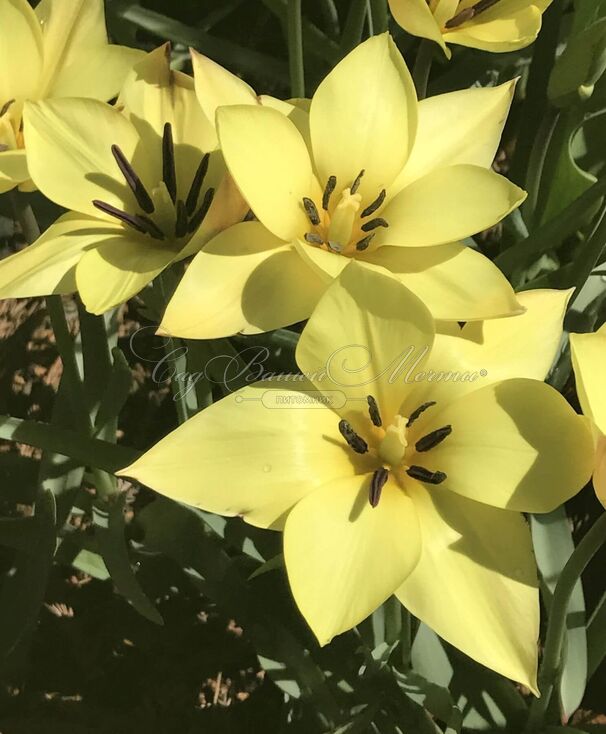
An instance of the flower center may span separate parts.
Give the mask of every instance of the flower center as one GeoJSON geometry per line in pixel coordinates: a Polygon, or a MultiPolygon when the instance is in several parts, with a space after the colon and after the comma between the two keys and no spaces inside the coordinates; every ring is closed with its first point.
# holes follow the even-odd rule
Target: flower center
{"type": "Polygon", "coordinates": [[[188,195],[185,200],[177,198],[177,185],[175,155],[171,123],[165,123],[162,142],[162,182],[149,193],[142,181],[118,145],[112,145],[111,151],[141,211],[133,213],[121,210],[105,202],[98,200],[92,202],[95,207],[141,233],[158,240],[189,238],[203,222],[212,203],[215,192],[214,188],[208,188],[199,204],[204,181],[208,170],[210,154],[206,153],[202,158],[191,183],[188,195]]]}
{"type": "Polygon", "coordinates": [[[450,29],[455,28],[472,19],[481,13],[487,10],[491,7],[497,4],[500,0],[480,0],[476,4],[457,13],[455,16],[445,23],[445,28],[450,29]]]}
{"type": "Polygon", "coordinates": [[[351,449],[358,454],[372,453],[383,465],[374,471],[369,490],[369,502],[373,508],[378,505],[383,487],[388,480],[390,472],[399,478],[403,472],[415,479],[433,485],[441,484],[448,476],[442,471],[431,471],[422,466],[406,462],[407,454],[425,452],[431,450],[447,438],[452,433],[452,427],[447,425],[428,433],[417,440],[413,448],[409,446],[408,433],[411,426],[425,410],[435,405],[435,402],[428,402],[421,405],[406,418],[398,414],[390,426],[384,428],[376,401],[371,395],[367,397],[370,420],[377,430],[373,432],[373,436],[380,435],[376,447],[370,449],[368,442],[358,435],[347,421],[341,420],[338,425],[341,434],[351,449]]]}
{"type": "Polygon", "coordinates": [[[337,184],[336,176],[329,176],[322,197],[322,216],[312,198],[303,197],[303,206],[312,227],[305,235],[305,239],[309,244],[350,257],[367,249],[376,233],[377,227],[388,227],[387,221],[381,217],[369,218],[382,206],[387,193],[383,188],[374,200],[360,212],[362,197],[357,193],[362,178],[365,172],[363,168],[349,187],[342,189],[338,203],[330,212],[330,201],[337,184]]]}

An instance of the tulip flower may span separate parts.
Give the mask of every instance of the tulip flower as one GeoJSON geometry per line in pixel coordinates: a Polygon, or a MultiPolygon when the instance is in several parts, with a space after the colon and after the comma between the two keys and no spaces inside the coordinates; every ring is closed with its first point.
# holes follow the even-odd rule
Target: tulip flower
{"type": "Polygon", "coordinates": [[[0,194],[18,186],[23,189],[32,189],[28,168],[27,151],[22,128],[22,114],[25,101],[70,97],[83,97],[107,101],[116,95],[132,65],[144,55],[141,51],[108,43],[104,14],[103,0],[40,0],[34,11],[26,0],[3,0],[0,4],[0,47],[2,51],[2,70],[0,80],[0,194]]]}
{"type": "Polygon", "coordinates": [[[199,412],[118,474],[135,479],[169,497],[226,516],[238,515],[257,527],[283,530],[285,564],[295,601],[321,645],[360,622],[395,592],[408,609],[447,640],[483,664],[536,690],[539,608],[536,573],[529,530],[520,512],[549,512],[580,490],[591,473],[592,439],[586,425],[557,391],[542,382],[558,347],[568,292],[532,291],[519,296],[526,310],[523,316],[466,325],[445,325],[443,333],[434,334],[434,321],[424,304],[391,274],[352,262],[324,292],[300,339],[296,354],[302,381],[267,381],[250,385],[199,412]]]}
{"type": "Polygon", "coordinates": [[[295,103],[289,116],[264,104],[219,106],[216,117],[220,143],[229,171],[258,221],[240,223],[216,237],[194,258],[165,313],[160,331],[182,337],[207,338],[271,330],[308,318],[323,291],[352,259],[391,270],[427,304],[435,318],[466,321],[507,316],[521,311],[514,292],[498,269],[478,252],[457,241],[495,225],[525,198],[524,192],[490,169],[512,97],[513,84],[446,94],[418,103],[412,79],[389,34],[371,37],[351,52],[321,83],[306,115],[302,102],[295,103]]]}
{"type": "Polygon", "coordinates": [[[31,176],[40,190],[50,199],[71,211],[59,219],[33,244],[0,263],[0,297],[20,297],[79,292],[87,310],[98,314],[130,298],[172,263],[198,251],[211,236],[242,218],[248,209],[226,173],[213,128],[207,121],[197,101],[191,77],[169,69],[168,47],[161,47],[148,55],[131,71],[115,108],[96,100],[64,99],[27,103],[24,115],[31,176]]]}
{"type": "Polygon", "coordinates": [[[603,376],[606,363],[606,325],[603,325],[597,332],[589,334],[570,334],[571,354],[579,400],[584,413],[590,420],[595,442],[595,457],[593,475],[593,485],[599,501],[606,507],[606,395],[603,384],[603,376]]]}
{"type": "Polygon", "coordinates": [[[451,53],[446,44],[452,43],[493,52],[507,52],[526,47],[535,40],[541,28],[542,14],[550,4],[552,0],[389,0],[389,5],[396,22],[410,34],[434,41],[440,45],[447,57],[451,58],[451,53]]]}

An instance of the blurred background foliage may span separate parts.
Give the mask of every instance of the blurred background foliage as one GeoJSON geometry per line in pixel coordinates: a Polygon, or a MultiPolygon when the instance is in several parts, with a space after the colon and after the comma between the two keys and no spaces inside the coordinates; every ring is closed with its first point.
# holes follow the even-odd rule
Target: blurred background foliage
{"type": "MultiPolygon", "coordinates": [[[[105,454],[102,442],[80,437],[76,461],[54,455],[58,434],[71,430],[70,409],[58,390],[61,367],[43,301],[0,303],[0,412],[21,420],[0,418],[0,438],[14,440],[0,446],[0,570],[0,730],[5,734],[30,734],[248,732],[454,734],[464,731],[522,731],[527,714],[528,693],[470,661],[406,614],[392,599],[359,627],[320,650],[292,604],[280,557],[280,536],[180,506],[141,488],[129,488],[105,511],[96,504],[87,458],[108,471],[117,468],[115,453],[105,454]]],[[[605,210],[606,0],[556,0],[545,15],[543,32],[532,48],[496,55],[455,46],[451,63],[435,47],[429,95],[476,85],[493,85],[519,76],[516,96],[495,166],[529,191],[528,201],[502,224],[467,243],[493,258],[517,288],[575,288],[567,328],[590,332],[606,320],[605,210]]],[[[175,67],[190,73],[189,45],[243,77],[258,92],[289,98],[292,84],[287,41],[293,0],[106,0],[108,25],[113,41],[149,50],[170,39],[175,67]]],[[[117,426],[124,464],[194,411],[222,395],[219,385],[203,381],[185,398],[170,372],[193,371],[208,355],[189,343],[187,356],[153,335],[159,295],[152,289],[106,319],[114,350],[101,357],[77,337],[78,360],[100,375],[107,415],[121,411],[117,426]]],[[[573,591],[564,665],[546,732],[606,732],[606,603],[603,597],[603,556],[597,559],[573,591]]],[[[310,97],[321,78],[362,38],[389,29],[412,69],[420,44],[389,19],[386,0],[302,0],[306,95],[310,97]]],[[[559,576],[574,546],[600,510],[589,487],[566,508],[531,522],[546,609],[559,576]]],[[[214,344],[215,354],[232,355],[251,345],[268,350],[268,370],[293,372],[297,327],[255,337],[224,339],[214,344]]],[[[5,197],[0,197],[0,246],[4,255],[24,245],[5,197]]],[[[568,350],[563,347],[549,380],[576,405],[568,350]]],[[[60,212],[37,194],[33,205],[44,229],[60,212]]],[[[71,329],[88,316],[71,301],[71,329]]]]}

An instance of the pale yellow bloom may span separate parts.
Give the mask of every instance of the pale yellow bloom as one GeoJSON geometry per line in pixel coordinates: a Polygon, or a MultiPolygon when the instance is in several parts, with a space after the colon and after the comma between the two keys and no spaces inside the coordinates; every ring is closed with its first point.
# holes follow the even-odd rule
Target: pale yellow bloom
{"type": "Polygon", "coordinates": [[[0,10],[0,194],[18,185],[24,189],[32,189],[27,162],[27,148],[22,131],[22,114],[25,101],[71,97],[79,97],[108,100],[116,95],[132,65],[143,56],[143,52],[125,47],[109,44],[105,25],[103,0],[41,0],[33,11],[27,0],[1,0],[0,10]]]}
{"type": "Polygon", "coordinates": [[[512,315],[521,310],[509,283],[495,266],[475,250],[457,241],[495,225],[525,198],[524,192],[490,169],[513,94],[513,83],[490,89],[470,89],[418,102],[412,79],[391,38],[386,34],[368,39],[338,64],[320,85],[307,112],[301,100],[278,110],[275,101],[256,105],[249,91],[239,89],[248,103],[218,106],[216,113],[218,135],[229,171],[259,221],[241,223],[215,237],[194,259],[168,307],[161,326],[164,332],[183,337],[206,338],[270,330],[308,318],[322,292],[352,259],[391,270],[424,301],[436,318],[468,321],[512,315]]]}
{"type": "Polygon", "coordinates": [[[434,322],[424,305],[391,274],[352,262],[326,290],[302,334],[295,357],[305,379],[256,383],[208,407],[167,436],[119,475],[133,478],[174,499],[225,515],[239,515],[255,526],[283,530],[285,563],[294,598],[321,644],[360,622],[393,593],[416,615],[445,639],[485,665],[536,690],[539,599],[529,529],[519,512],[549,512],[578,491],[590,476],[592,456],[591,433],[558,392],[542,382],[559,344],[568,292],[536,291],[519,295],[526,312],[522,316],[434,330],[434,322]],[[436,380],[436,373],[459,372],[460,378],[436,380]]]}
{"type": "Polygon", "coordinates": [[[606,390],[604,386],[604,377],[606,365],[606,323],[597,332],[589,334],[570,334],[570,340],[573,366],[576,379],[577,392],[584,414],[590,419],[595,439],[595,456],[593,476],[593,483],[596,494],[601,503],[606,507],[606,390]]]}
{"type": "Polygon", "coordinates": [[[390,9],[397,23],[409,33],[429,39],[439,44],[448,58],[452,55],[446,44],[452,43],[493,52],[507,52],[525,47],[535,40],[541,28],[542,14],[553,0],[389,0],[390,9]]]}
{"type": "Polygon", "coordinates": [[[41,191],[49,198],[70,211],[48,229],[34,244],[0,262],[0,298],[79,292],[87,309],[98,314],[130,298],[172,263],[198,251],[214,234],[242,219],[248,209],[226,171],[213,126],[207,120],[197,100],[192,78],[169,69],[169,47],[162,47],[145,56],[129,74],[115,108],[94,99],[59,99],[27,104],[24,115],[31,176],[41,191]]]}

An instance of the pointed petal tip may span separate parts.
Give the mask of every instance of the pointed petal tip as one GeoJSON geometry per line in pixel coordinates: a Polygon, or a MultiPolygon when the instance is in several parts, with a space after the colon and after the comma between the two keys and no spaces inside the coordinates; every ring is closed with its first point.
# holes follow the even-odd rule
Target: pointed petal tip
{"type": "Polygon", "coordinates": [[[156,336],[166,337],[170,337],[172,335],[171,334],[166,328],[161,325],[160,325],[157,329],[155,333],[156,336]]]}

